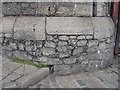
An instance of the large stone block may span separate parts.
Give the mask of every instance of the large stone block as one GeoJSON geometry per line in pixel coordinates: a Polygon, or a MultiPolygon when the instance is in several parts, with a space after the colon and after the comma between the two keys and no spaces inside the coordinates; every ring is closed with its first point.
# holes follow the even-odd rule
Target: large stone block
{"type": "Polygon", "coordinates": [[[15,34],[14,35],[15,39],[21,39],[36,40],[45,40],[45,18],[43,17],[18,17],[14,26],[14,30],[15,34]]]}
{"type": "Polygon", "coordinates": [[[4,3],[3,6],[2,11],[3,15],[20,15],[21,10],[19,9],[21,8],[19,4],[20,3],[14,3],[10,2],[8,3],[4,3]]]}
{"type": "Polygon", "coordinates": [[[109,37],[113,35],[114,33],[114,28],[115,30],[114,24],[111,18],[107,17],[93,17],[92,20],[94,28],[94,38],[96,39],[100,39],[109,37]],[[104,22],[104,23],[103,24],[103,22],[104,22]]]}
{"type": "Polygon", "coordinates": [[[74,35],[73,34],[79,35],[77,34],[93,34],[93,28],[91,18],[77,17],[47,17],[46,28],[47,33],[50,34],[63,34],[72,35],[70,34],[74,35]]]}
{"type": "Polygon", "coordinates": [[[2,22],[0,23],[1,25],[0,32],[7,33],[5,34],[9,33],[12,33],[13,31],[12,32],[15,20],[15,17],[4,17],[3,19],[2,17],[2,22]]]}

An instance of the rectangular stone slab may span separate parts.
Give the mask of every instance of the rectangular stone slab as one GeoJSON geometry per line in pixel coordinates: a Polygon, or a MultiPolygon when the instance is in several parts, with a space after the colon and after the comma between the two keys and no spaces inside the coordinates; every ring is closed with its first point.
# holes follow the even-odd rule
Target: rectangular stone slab
{"type": "Polygon", "coordinates": [[[111,18],[109,17],[93,17],[92,20],[94,28],[94,38],[96,39],[100,39],[109,37],[113,35],[114,33],[114,27],[115,29],[114,24],[111,18]]]}
{"type": "Polygon", "coordinates": [[[21,39],[36,40],[45,40],[45,17],[18,17],[15,24],[14,29],[14,38],[17,39],[21,39]]]}
{"type": "Polygon", "coordinates": [[[85,17],[47,17],[46,28],[47,33],[50,34],[59,34],[72,35],[77,34],[75,35],[82,34],[93,34],[93,27],[92,23],[91,18],[87,17],[83,18],[85,17]]]}
{"type": "Polygon", "coordinates": [[[0,26],[3,28],[0,28],[0,34],[1,32],[6,33],[12,33],[13,28],[15,20],[16,17],[6,17],[2,18],[2,20],[0,24],[2,24],[0,26]],[[1,31],[1,29],[2,29],[2,30],[1,31]]]}

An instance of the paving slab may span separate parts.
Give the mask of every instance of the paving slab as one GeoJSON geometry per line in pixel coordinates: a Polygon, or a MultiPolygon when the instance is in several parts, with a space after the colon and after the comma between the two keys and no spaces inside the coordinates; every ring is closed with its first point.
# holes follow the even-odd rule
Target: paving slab
{"type": "Polygon", "coordinates": [[[94,28],[94,38],[96,39],[100,39],[112,36],[114,33],[114,28],[115,30],[114,24],[111,18],[109,17],[93,17],[92,20],[94,28]],[[103,34],[103,32],[104,32],[104,33],[103,34]]]}
{"type": "Polygon", "coordinates": [[[47,17],[46,26],[46,30],[48,34],[62,34],[69,35],[73,34],[71,35],[75,34],[77,35],[80,34],[93,34],[93,28],[91,18],[88,18],[84,17],[86,18],[82,17],[47,17]]]}
{"type": "Polygon", "coordinates": [[[15,34],[14,32],[14,38],[16,39],[20,39],[35,40],[45,40],[45,17],[18,17],[15,24],[14,29],[15,34]]]}
{"type": "Polygon", "coordinates": [[[12,33],[13,28],[15,20],[16,17],[6,17],[2,18],[2,24],[1,22],[2,28],[0,28],[0,33],[2,33],[2,32],[7,34],[8,32],[8,34],[11,33],[12,33]],[[2,29],[2,30],[1,31],[1,29],[2,29]]]}

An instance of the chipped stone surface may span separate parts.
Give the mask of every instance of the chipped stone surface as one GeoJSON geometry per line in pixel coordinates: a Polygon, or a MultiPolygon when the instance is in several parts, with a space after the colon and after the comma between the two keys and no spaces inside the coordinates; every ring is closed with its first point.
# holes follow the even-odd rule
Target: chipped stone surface
{"type": "Polygon", "coordinates": [[[38,40],[45,40],[45,18],[43,17],[18,17],[14,26],[14,33],[15,31],[14,38],[17,39],[22,39],[35,40],[35,39],[38,40]]]}
{"type": "Polygon", "coordinates": [[[48,34],[65,34],[69,35],[74,34],[78,35],[79,34],[93,34],[93,28],[91,20],[91,18],[85,18],[81,17],[83,18],[77,17],[47,17],[46,29],[48,34]]]}
{"type": "Polygon", "coordinates": [[[107,17],[100,17],[102,18],[93,17],[92,20],[94,28],[94,34],[95,32],[94,37],[96,39],[100,39],[109,37],[113,35],[114,33],[114,23],[113,23],[111,18],[107,17]],[[104,23],[103,24],[103,22],[104,22],[104,23]]]}
{"type": "Polygon", "coordinates": [[[7,33],[12,33],[13,31],[13,27],[15,22],[15,18],[17,17],[4,17],[6,18],[2,18],[2,24],[1,22],[2,27],[0,28],[0,32],[7,33]],[[2,29],[2,30],[1,31],[1,29],[2,29]]]}

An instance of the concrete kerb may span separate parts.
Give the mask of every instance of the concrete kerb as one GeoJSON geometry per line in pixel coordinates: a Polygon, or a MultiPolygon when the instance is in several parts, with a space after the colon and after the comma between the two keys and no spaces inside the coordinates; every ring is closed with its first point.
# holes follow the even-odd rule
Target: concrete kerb
{"type": "Polygon", "coordinates": [[[28,87],[33,85],[37,83],[41,80],[49,75],[49,68],[42,68],[38,70],[33,73],[32,73],[28,75],[26,75],[19,79],[15,82],[17,87],[20,88],[28,88],[28,87]]]}

